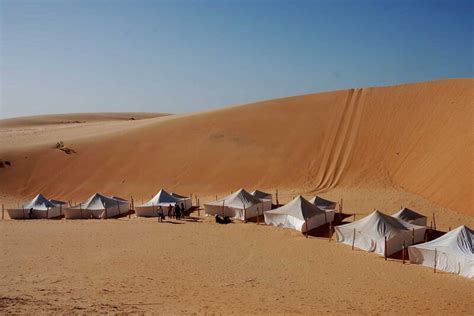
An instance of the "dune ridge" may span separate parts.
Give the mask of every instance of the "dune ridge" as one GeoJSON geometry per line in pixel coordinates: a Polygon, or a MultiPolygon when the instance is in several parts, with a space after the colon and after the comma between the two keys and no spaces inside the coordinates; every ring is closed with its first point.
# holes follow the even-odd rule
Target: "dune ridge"
{"type": "Polygon", "coordinates": [[[0,122],[0,158],[12,161],[12,167],[0,169],[0,192],[25,196],[39,192],[60,198],[84,199],[94,191],[102,191],[124,196],[150,194],[161,187],[181,193],[194,192],[203,196],[230,192],[240,187],[288,190],[314,194],[342,188],[360,189],[373,188],[390,188],[407,191],[448,209],[472,216],[474,171],[472,162],[474,138],[472,119],[474,92],[473,79],[453,79],[385,87],[352,89],[284,98],[202,112],[136,120],[67,124],[61,128],[31,127],[17,134],[0,122]],[[51,148],[60,139],[77,154],[67,155],[51,148]]]}

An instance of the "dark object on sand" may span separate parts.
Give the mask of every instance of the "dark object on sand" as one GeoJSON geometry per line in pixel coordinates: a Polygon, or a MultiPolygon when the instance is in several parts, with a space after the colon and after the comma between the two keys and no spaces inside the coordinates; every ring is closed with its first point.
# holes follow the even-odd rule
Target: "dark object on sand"
{"type": "Polygon", "coordinates": [[[231,219],[227,216],[223,217],[219,215],[215,215],[216,224],[217,223],[222,224],[226,224],[231,223],[231,219]]]}

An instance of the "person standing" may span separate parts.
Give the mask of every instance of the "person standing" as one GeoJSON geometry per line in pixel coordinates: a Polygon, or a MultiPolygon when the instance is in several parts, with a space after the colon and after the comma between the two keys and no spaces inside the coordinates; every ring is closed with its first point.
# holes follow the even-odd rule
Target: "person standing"
{"type": "Polygon", "coordinates": [[[180,204],[176,204],[175,206],[176,218],[178,220],[180,220],[181,216],[181,209],[179,205],[180,204]]]}
{"type": "Polygon", "coordinates": [[[184,219],[185,215],[185,208],[184,203],[181,203],[181,215],[184,219]]]}
{"type": "Polygon", "coordinates": [[[172,207],[171,203],[168,207],[168,217],[171,218],[172,214],[172,207]]]}

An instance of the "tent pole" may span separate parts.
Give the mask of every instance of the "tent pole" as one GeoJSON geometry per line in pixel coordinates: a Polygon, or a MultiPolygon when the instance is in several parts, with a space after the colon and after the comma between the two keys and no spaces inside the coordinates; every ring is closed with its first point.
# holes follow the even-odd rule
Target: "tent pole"
{"type": "Polygon", "coordinates": [[[354,227],[353,231],[353,235],[352,246],[352,250],[354,250],[355,239],[356,235],[356,230],[354,227]]]}
{"type": "Polygon", "coordinates": [[[25,214],[24,207],[22,204],[22,210],[23,218],[25,218],[25,214]]]}
{"type": "Polygon", "coordinates": [[[4,205],[2,202],[2,220],[4,220],[4,205]]]}
{"type": "Polygon", "coordinates": [[[243,213],[244,217],[244,223],[246,223],[246,208],[244,204],[244,215],[243,213]]]}
{"type": "Polygon", "coordinates": [[[340,207],[340,213],[342,216],[343,204],[343,198],[341,198],[340,207]]]}
{"type": "Polygon", "coordinates": [[[279,202],[278,189],[276,189],[276,205],[277,209],[279,206],[279,202]]]}
{"type": "Polygon", "coordinates": [[[415,243],[415,230],[416,229],[412,228],[412,245],[416,244],[415,243]]]}
{"type": "Polygon", "coordinates": [[[306,238],[308,238],[308,218],[305,218],[305,222],[306,234],[306,238]]]}
{"type": "Polygon", "coordinates": [[[405,241],[403,241],[402,248],[402,264],[405,264],[405,250],[406,246],[405,245],[405,241]]]}
{"type": "Polygon", "coordinates": [[[225,216],[225,200],[223,200],[222,205],[222,215],[224,219],[225,216]]]}
{"type": "Polygon", "coordinates": [[[434,256],[434,273],[436,273],[437,263],[437,250],[435,247],[434,256]]]}
{"type": "Polygon", "coordinates": [[[387,260],[387,238],[385,235],[384,240],[384,259],[387,260]]]}
{"type": "Polygon", "coordinates": [[[332,236],[332,220],[329,224],[329,232],[328,236],[329,242],[331,242],[332,236]]]}
{"type": "Polygon", "coordinates": [[[356,219],[356,214],[354,212],[353,217],[353,221],[357,220],[356,219]]]}
{"type": "Polygon", "coordinates": [[[436,225],[435,214],[433,211],[433,222],[434,228],[436,231],[436,225]]]}
{"type": "Polygon", "coordinates": [[[83,218],[82,211],[82,203],[79,204],[80,208],[80,218],[82,219],[83,218]]]}

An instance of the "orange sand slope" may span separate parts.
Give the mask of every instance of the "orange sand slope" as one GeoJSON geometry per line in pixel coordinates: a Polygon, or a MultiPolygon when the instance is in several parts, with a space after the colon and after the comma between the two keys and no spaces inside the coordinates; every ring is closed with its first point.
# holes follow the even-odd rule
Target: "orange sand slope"
{"type": "Polygon", "coordinates": [[[83,199],[96,190],[126,196],[154,193],[160,186],[181,193],[193,192],[203,195],[226,193],[239,187],[288,190],[296,190],[306,194],[346,188],[365,190],[372,188],[382,188],[402,190],[421,197],[443,207],[466,214],[474,215],[473,181],[474,175],[472,162],[474,138],[472,117],[474,88],[474,79],[456,79],[378,88],[355,89],[285,98],[197,113],[136,120],[66,124],[60,128],[28,128],[20,132],[0,126],[0,159],[11,161],[11,166],[0,168],[0,193],[30,196],[38,192],[58,198],[83,199]],[[78,153],[69,155],[54,148],[54,144],[60,140],[78,153]]]}

